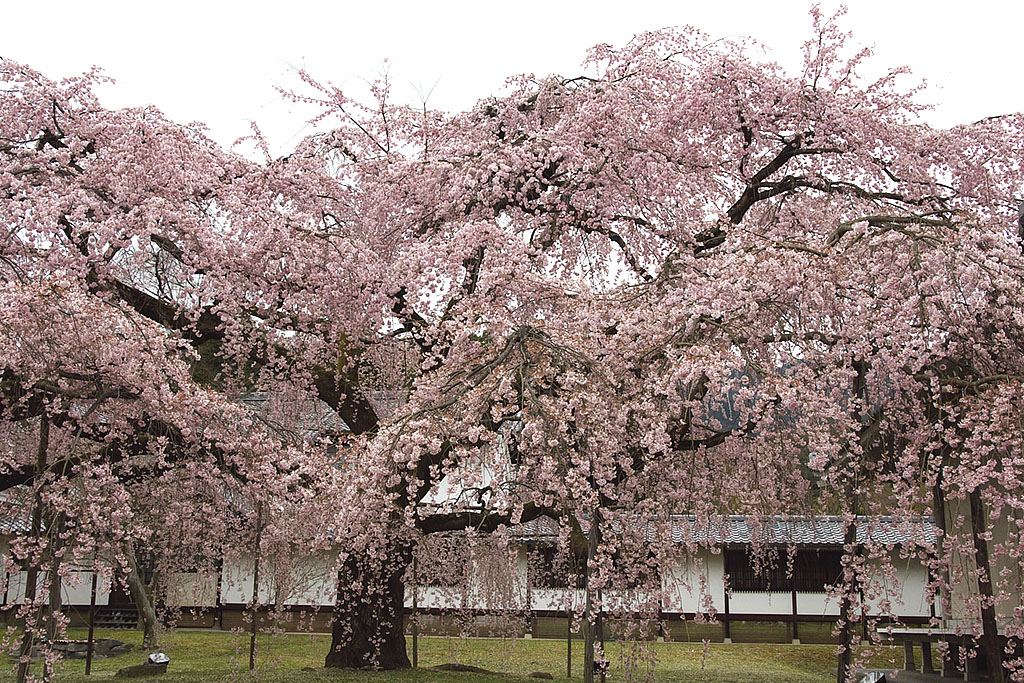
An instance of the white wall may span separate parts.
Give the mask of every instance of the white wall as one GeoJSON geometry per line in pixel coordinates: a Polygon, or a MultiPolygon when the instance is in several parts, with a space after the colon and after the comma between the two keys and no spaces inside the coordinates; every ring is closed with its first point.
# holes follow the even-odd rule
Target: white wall
{"type": "Polygon", "coordinates": [[[217,585],[218,575],[213,572],[176,572],[171,575],[168,584],[168,602],[172,605],[186,607],[215,607],[217,603],[217,585]]]}
{"type": "MultiPolygon", "coordinates": [[[[88,606],[90,602],[92,571],[75,571],[62,580],[62,600],[64,605],[88,606]]],[[[28,574],[25,570],[13,574],[9,574],[7,578],[7,604],[23,604],[25,600],[25,590],[28,574]]],[[[103,606],[108,605],[110,590],[109,581],[105,581],[101,578],[97,583],[96,605],[103,606]]],[[[40,576],[38,586],[42,583],[44,577],[40,576]]]]}
{"type": "Polygon", "coordinates": [[[826,616],[838,616],[840,611],[840,602],[838,598],[831,597],[827,594],[823,592],[797,592],[797,602],[798,614],[803,615],[826,616]]]}
{"type": "MultiPolygon", "coordinates": [[[[897,615],[926,617],[930,616],[930,609],[926,597],[926,588],[928,581],[928,571],[917,559],[900,559],[898,551],[891,551],[889,560],[896,569],[895,581],[891,581],[877,572],[878,562],[874,563],[876,579],[881,582],[881,592],[876,596],[864,596],[868,614],[879,614],[885,612],[884,606],[889,602],[889,610],[897,615]]],[[[941,605],[936,605],[937,614],[941,605]]]]}
{"type": "Polygon", "coordinates": [[[665,594],[663,611],[686,613],[705,612],[712,608],[719,612],[724,611],[725,604],[724,573],[724,558],[721,553],[715,554],[702,550],[693,558],[688,558],[663,570],[662,577],[662,589],[665,594]]]}
{"type": "MultiPolygon", "coordinates": [[[[527,588],[527,550],[521,547],[511,574],[504,577],[507,587],[497,590],[481,590],[477,584],[479,568],[471,563],[469,585],[447,588],[421,586],[416,590],[419,608],[524,609],[529,598],[529,609],[540,611],[563,611],[569,608],[580,609],[586,600],[583,589],[561,589],[527,588]]],[[[279,572],[273,563],[263,562],[261,568],[260,601],[268,604],[303,605],[333,606],[336,600],[335,555],[319,554],[296,560],[284,571],[279,572]]],[[[725,609],[724,555],[702,551],[694,558],[689,558],[667,568],[662,572],[663,608],[666,612],[706,612],[711,606],[720,613],[725,609]]],[[[869,614],[878,614],[887,599],[893,612],[901,616],[928,617],[930,612],[925,596],[927,570],[915,559],[901,559],[895,550],[891,559],[897,568],[898,581],[888,585],[883,595],[868,599],[869,614]]],[[[218,576],[214,573],[180,573],[174,575],[171,588],[171,601],[184,606],[213,607],[217,604],[218,576]]],[[[220,575],[220,602],[226,604],[247,604],[251,598],[253,562],[249,555],[225,560],[220,575]]],[[[734,614],[792,614],[791,592],[748,592],[732,591],[728,610],[734,614]]],[[[836,616],[839,610],[838,600],[821,593],[797,592],[798,615],[836,616]]],[[[63,600],[68,605],[88,605],[92,572],[79,570],[63,581],[63,600]]],[[[611,610],[616,606],[629,607],[651,597],[632,591],[606,591],[605,600],[611,610]]],[[[8,577],[7,604],[23,603],[27,572],[21,571],[8,577]]],[[[110,582],[100,580],[95,604],[103,606],[109,604],[110,582]]],[[[410,586],[405,595],[405,606],[412,607],[413,595],[410,586]]]]}
{"type": "Polygon", "coordinates": [[[581,589],[557,588],[532,588],[530,592],[531,598],[531,609],[542,611],[565,611],[569,609],[581,609],[585,603],[585,591],[581,589]]]}
{"type": "MultiPolygon", "coordinates": [[[[264,559],[260,565],[259,602],[267,604],[304,605],[334,606],[336,599],[336,585],[335,556],[328,554],[319,554],[304,558],[296,559],[287,565],[280,567],[264,559]]],[[[253,587],[254,559],[250,554],[224,560],[221,572],[221,602],[227,604],[247,604],[252,598],[253,587]]]]}
{"type": "Polygon", "coordinates": [[[788,591],[769,591],[759,592],[737,591],[733,590],[729,600],[729,614],[755,614],[778,615],[792,614],[792,593],[788,591]]]}

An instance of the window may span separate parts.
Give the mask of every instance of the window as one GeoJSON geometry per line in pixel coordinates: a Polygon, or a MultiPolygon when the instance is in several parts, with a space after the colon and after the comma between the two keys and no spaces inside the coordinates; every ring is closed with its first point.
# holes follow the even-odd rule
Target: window
{"type": "Polygon", "coordinates": [[[792,575],[789,576],[790,551],[785,547],[771,547],[759,556],[752,554],[748,548],[726,549],[725,561],[731,588],[737,591],[761,591],[774,590],[781,591],[824,592],[826,586],[834,584],[839,580],[842,572],[842,552],[836,549],[816,548],[798,548],[792,560],[792,575]]]}

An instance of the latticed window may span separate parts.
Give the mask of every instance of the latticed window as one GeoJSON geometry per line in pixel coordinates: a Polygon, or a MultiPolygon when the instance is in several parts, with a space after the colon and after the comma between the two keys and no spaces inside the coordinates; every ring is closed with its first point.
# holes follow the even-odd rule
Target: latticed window
{"type": "Polygon", "coordinates": [[[746,548],[726,549],[726,570],[731,588],[737,591],[780,591],[823,592],[827,586],[838,582],[842,572],[841,560],[842,552],[836,549],[820,548],[798,548],[792,557],[790,550],[784,547],[774,547],[756,555],[746,548]]]}

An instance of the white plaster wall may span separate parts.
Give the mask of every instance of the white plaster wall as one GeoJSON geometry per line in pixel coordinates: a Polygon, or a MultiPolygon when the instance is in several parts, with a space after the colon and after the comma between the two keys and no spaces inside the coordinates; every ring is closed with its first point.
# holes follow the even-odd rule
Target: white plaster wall
{"type": "MultiPolygon", "coordinates": [[[[868,614],[879,614],[885,612],[884,606],[888,601],[890,610],[897,615],[926,617],[931,614],[926,598],[926,587],[928,580],[927,570],[917,559],[901,559],[898,552],[894,551],[890,555],[890,561],[896,569],[896,581],[890,582],[878,572],[873,572],[873,576],[882,583],[881,587],[882,591],[878,596],[866,596],[866,605],[868,614]]],[[[879,567],[879,562],[874,562],[874,567],[879,567]]]]}
{"type": "Polygon", "coordinates": [[[585,603],[585,591],[581,589],[555,588],[550,589],[544,588],[534,588],[530,590],[532,610],[555,611],[564,611],[568,609],[580,609],[585,603]]]}
{"type": "MultiPolygon", "coordinates": [[[[461,609],[466,602],[465,588],[460,586],[453,587],[417,586],[415,598],[418,609],[461,609]]],[[[412,587],[407,587],[405,595],[405,606],[409,608],[413,607],[414,597],[412,587]]]]}
{"type": "Polygon", "coordinates": [[[27,571],[8,573],[7,580],[7,604],[23,604],[25,600],[25,588],[27,577],[27,571]]]}
{"type": "MultiPolygon", "coordinates": [[[[84,570],[71,572],[62,581],[62,600],[65,605],[89,605],[90,601],[93,572],[84,570]]],[[[109,581],[100,576],[97,581],[96,594],[96,605],[103,606],[109,604],[110,586],[109,581]]]]}
{"type": "Polygon", "coordinates": [[[733,590],[729,602],[729,614],[762,614],[775,615],[792,614],[792,593],[788,591],[780,591],[750,592],[733,590]]]}
{"type": "Polygon", "coordinates": [[[466,607],[472,609],[488,609],[511,610],[525,609],[527,590],[527,557],[525,548],[519,548],[511,562],[506,562],[506,555],[499,556],[497,565],[482,565],[476,558],[468,564],[468,579],[466,589],[466,607]]]}
{"type": "Polygon", "coordinates": [[[662,588],[665,595],[663,606],[665,612],[693,613],[708,611],[709,605],[718,611],[723,611],[725,594],[723,577],[724,571],[724,559],[722,554],[714,554],[702,550],[696,558],[688,558],[663,570],[662,575],[662,588]]]}
{"type": "MultiPolygon", "coordinates": [[[[254,558],[250,555],[243,555],[239,557],[229,558],[224,560],[221,571],[221,602],[227,604],[246,604],[252,599],[254,578],[254,558]]],[[[258,598],[261,603],[268,604],[274,602],[275,592],[272,579],[264,564],[261,568],[261,573],[258,598]]]]}
{"type": "MultiPolygon", "coordinates": [[[[970,505],[967,499],[946,500],[946,525],[950,535],[957,534],[968,547],[962,552],[957,552],[953,560],[954,570],[953,585],[951,593],[951,609],[946,620],[947,626],[965,625],[979,620],[980,616],[974,606],[968,607],[966,603],[972,596],[977,594],[977,574],[973,553],[970,505]]],[[[1005,516],[993,521],[989,512],[985,518],[992,537],[988,544],[990,556],[996,544],[1004,543],[1011,534],[1018,533],[1009,525],[1005,516]]],[[[1024,592],[1020,592],[1016,599],[1000,600],[995,607],[997,621],[1011,621],[1015,610],[1024,607],[1024,592]]],[[[994,577],[998,578],[1007,570],[1017,583],[1021,582],[1018,566],[1012,558],[1002,557],[990,558],[994,577]]]]}
{"type": "Polygon", "coordinates": [[[655,593],[645,590],[635,589],[633,590],[608,590],[602,592],[602,599],[605,611],[620,611],[636,613],[658,611],[659,602],[655,593]]]}
{"type": "Polygon", "coordinates": [[[215,607],[217,603],[217,574],[212,572],[176,572],[171,575],[168,584],[168,600],[170,604],[183,607],[215,607]]]}
{"type": "Polygon", "coordinates": [[[278,587],[285,605],[308,605],[333,606],[337,598],[336,557],[332,554],[318,554],[293,560],[287,568],[277,575],[278,587]]]}
{"type": "Polygon", "coordinates": [[[797,592],[797,600],[798,614],[803,615],[826,616],[838,616],[840,611],[840,606],[838,598],[830,598],[827,593],[821,592],[797,592]]]}
{"type": "MultiPolygon", "coordinates": [[[[272,558],[262,558],[260,567],[259,600],[263,604],[334,606],[337,596],[336,555],[327,553],[320,553],[303,558],[294,558],[279,568],[272,558]]],[[[247,604],[252,598],[254,562],[253,556],[247,554],[239,557],[224,560],[221,571],[220,599],[223,604],[247,604]]]]}
{"type": "MultiPolygon", "coordinates": [[[[72,573],[62,583],[62,600],[65,605],[90,605],[90,599],[92,571],[78,571],[72,573]]],[[[7,604],[23,604],[25,600],[25,590],[28,574],[26,570],[8,575],[7,594],[7,604]]],[[[97,585],[96,605],[105,607],[109,602],[109,582],[100,579],[97,585]]]]}
{"type": "MultiPolygon", "coordinates": [[[[470,560],[467,566],[467,579],[465,583],[457,586],[436,586],[422,585],[415,587],[418,608],[522,610],[526,608],[527,598],[527,550],[521,547],[509,567],[491,567],[486,575],[479,562],[470,560]]],[[[414,588],[410,583],[406,587],[405,606],[412,608],[414,588]]]]}

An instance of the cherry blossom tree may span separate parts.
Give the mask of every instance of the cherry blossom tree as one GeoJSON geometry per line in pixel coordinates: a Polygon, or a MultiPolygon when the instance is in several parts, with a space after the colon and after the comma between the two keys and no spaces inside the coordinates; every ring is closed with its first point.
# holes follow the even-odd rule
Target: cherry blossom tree
{"type": "MultiPolygon", "coordinates": [[[[380,613],[365,597],[352,620],[339,619],[329,665],[354,666],[373,658],[384,667],[407,665],[399,627],[402,575],[416,534],[467,527],[488,530],[547,514],[573,527],[577,552],[586,555],[588,529],[607,524],[621,514],[780,512],[780,500],[797,501],[793,510],[818,511],[833,503],[850,517],[880,507],[877,487],[899,472],[920,489],[925,472],[895,465],[923,446],[907,442],[900,410],[935,428],[920,394],[929,367],[949,354],[953,333],[964,335],[957,348],[992,344],[993,328],[964,328],[960,316],[998,289],[1019,283],[1019,248],[1012,230],[1021,186],[1021,118],[1009,115],[946,131],[920,124],[915,88],[900,88],[902,69],[865,82],[857,73],[869,51],[847,53],[842,31],[816,13],[802,73],[787,76],[778,66],[751,61],[742,45],[712,42],[695,30],[643,34],[621,50],[599,45],[588,57],[586,76],[511,79],[508,94],[451,117],[389,104],[387,82],[375,84],[376,103],[367,107],[306,76],[307,91],[292,96],[338,118],[337,128],[311,137],[281,164],[293,172],[292,208],[323,219],[324,232],[355,237],[387,267],[380,272],[387,311],[381,330],[414,344],[420,355],[406,406],[384,423],[365,410],[356,431],[371,435],[347,495],[362,491],[365,510],[345,508],[333,527],[352,530],[349,560],[354,592],[365,596],[370,585],[391,596],[380,613]],[[460,480],[453,497],[438,506],[429,496],[446,477],[460,480]],[[377,641],[365,636],[391,624],[377,641]]],[[[911,497],[908,482],[899,509],[930,512],[931,498],[911,497]]],[[[373,347],[379,334],[346,347],[357,355],[373,347]]],[[[855,586],[855,564],[850,562],[846,585],[855,586]]]]}
{"type": "MultiPolygon", "coordinates": [[[[27,677],[28,653],[41,623],[48,589],[52,608],[58,579],[74,564],[97,567],[113,562],[124,566],[151,640],[156,619],[145,592],[139,589],[133,551],[148,546],[168,557],[185,548],[199,551],[201,562],[218,560],[232,534],[208,535],[228,524],[224,502],[234,497],[283,501],[299,497],[323,467],[324,448],[289,448],[234,400],[243,388],[279,377],[273,335],[259,335],[267,321],[245,312],[277,293],[225,273],[251,269],[271,277],[288,257],[268,249],[274,228],[257,215],[258,196],[238,185],[265,182],[249,163],[219,150],[196,129],[169,124],[156,110],[104,110],[92,94],[96,73],[54,84],[27,67],[3,61],[0,65],[4,85],[0,110],[0,221],[7,236],[0,248],[1,282],[0,430],[4,446],[0,486],[13,499],[32,487],[32,534],[12,541],[12,568],[28,568],[27,600],[20,613],[27,620],[18,680],[27,677]],[[243,213],[262,237],[242,235],[246,228],[231,219],[233,202],[252,203],[243,213]],[[230,247],[232,236],[254,249],[245,254],[230,247]],[[145,504],[162,503],[159,516],[145,515],[145,504]]],[[[287,317],[288,304],[278,303],[273,310],[287,317]]]]}
{"type": "MultiPolygon", "coordinates": [[[[3,424],[12,444],[43,440],[32,419],[97,446],[34,465],[32,447],[8,453],[4,481],[43,486],[39,473],[72,466],[76,487],[146,469],[147,483],[166,475],[199,477],[202,462],[234,486],[262,486],[282,501],[316,480],[294,531],[340,551],[338,605],[328,666],[409,667],[402,630],[403,578],[424,534],[463,530],[497,532],[543,515],[557,520],[593,594],[610,584],[637,520],[686,513],[705,523],[724,514],[843,513],[851,540],[857,516],[896,509],[905,515],[938,514],[946,498],[979,500],[978,511],[1017,522],[1021,313],[1017,302],[1022,262],[1016,224],[1023,183],[1022,117],[1003,116],[944,131],[921,124],[917,89],[903,87],[903,69],[867,81],[858,75],[869,51],[849,52],[843,32],[816,12],[800,74],[751,59],[746,43],[715,42],[691,29],[642,34],[624,47],[598,46],[588,56],[582,77],[512,78],[506,92],[455,116],[392,104],[386,80],[374,84],[369,105],[307,75],[292,99],[318,108],[321,129],[284,158],[252,162],[219,150],[196,129],[172,125],[153,110],[105,111],[90,93],[96,74],[58,84],[4,61],[3,220],[11,235],[0,254],[11,315],[5,318],[3,424]],[[341,467],[325,467],[320,449],[284,450],[230,400],[255,387],[323,401],[350,426],[341,467]],[[69,331],[40,324],[64,314],[69,331]]],[[[1014,613],[1019,552],[1012,535],[989,551],[983,523],[971,534],[948,530],[935,552],[936,584],[955,582],[951,559],[959,549],[973,557],[984,649],[995,662],[995,609],[1014,613]]],[[[840,680],[848,676],[855,594],[870,589],[867,566],[851,542],[844,570],[840,680]]],[[[589,599],[584,611],[590,677],[601,606],[589,599]]],[[[1019,638],[1019,608],[1005,632],[1019,638]]]]}

